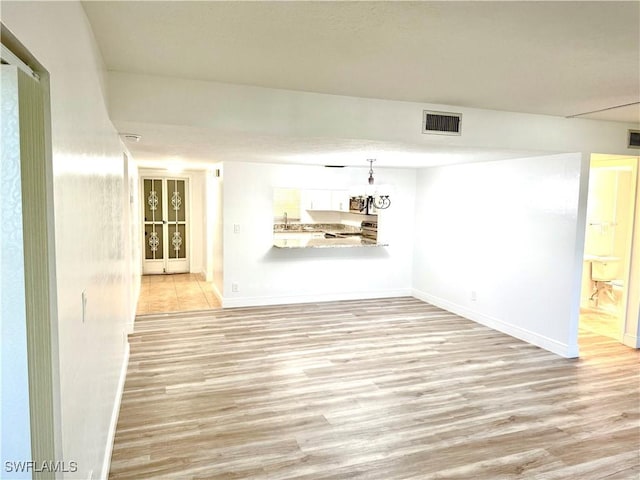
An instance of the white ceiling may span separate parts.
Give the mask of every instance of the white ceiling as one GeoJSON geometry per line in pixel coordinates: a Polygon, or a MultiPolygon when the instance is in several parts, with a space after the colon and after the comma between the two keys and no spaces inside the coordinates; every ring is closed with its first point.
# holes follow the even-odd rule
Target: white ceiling
{"type": "MultiPolygon", "coordinates": [[[[542,114],[566,117],[628,104],[637,104],[582,117],[638,123],[640,118],[640,2],[325,2],[101,1],[83,3],[108,70],[223,82],[313,92],[542,114]]],[[[204,137],[212,132],[167,132],[155,127],[146,129],[152,138],[130,148],[151,159],[151,152],[185,149],[185,156],[211,158],[212,143],[204,137]]],[[[266,139],[265,154],[279,157],[327,153],[350,145],[308,145],[304,139],[266,139]]],[[[228,144],[217,153],[217,159],[232,159],[233,152],[259,154],[262,139],[256,138],[250,145],[228,144]]],[[[386,145],[387,150],[405,150],[403,145],[386,145]]],[[[355,152],[372,146],[351,145],[355,152]]]]}

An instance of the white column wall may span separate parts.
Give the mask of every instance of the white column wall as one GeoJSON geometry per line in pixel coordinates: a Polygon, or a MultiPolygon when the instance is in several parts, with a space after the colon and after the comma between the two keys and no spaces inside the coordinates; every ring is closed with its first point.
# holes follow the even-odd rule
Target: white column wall
{"type": "Polygon", "coordinates": [[[223,283],[223,271],[224,261],[223,254],[224,250],[223,229],[223,168],[222,164],[216,164],[206,175],[206,216],[207,220],[206,237],[206,277],[207,281],[212,283],[216,297],[222,303],[223,283]]]}
{"type": "Polygon", "coordinates": [[[577,357],[577,334],[578,304],[584,235],[584,212],[586,208],[586,182],[589,158],[580,154],[564,154],[551,156],[423,169],[418,173],[418,196],[416,210],[416,237],[413,272],[414,296],[567,357],[577,357]]]}
{"type": "Polygon", "coordinates": [[[190,273],[205,274],[205,252],[206,230],[206,196],[205,171],[195,171],[190,173],[191,180],[190,189],[191,204],[190,211],[190,228],[191,236],[190,273]]]}

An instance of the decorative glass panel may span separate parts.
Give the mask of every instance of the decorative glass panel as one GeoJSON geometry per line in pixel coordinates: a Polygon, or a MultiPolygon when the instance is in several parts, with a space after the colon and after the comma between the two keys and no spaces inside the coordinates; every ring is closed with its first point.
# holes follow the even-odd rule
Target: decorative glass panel
{"type": "Polygon", "coordinates": [[[163,259],[163,241],[162,224],[145,224],[145,259],[149,260],[154,259],[163,259]]]}
{"type": "Polygon", "coordinates": [[[185,221],[186,204],[185,187],[185,180],[180,180],[171,179],[166,183],[168,184],[169,206],[169,221],[174,222],[176,221],[181,222],[185,221]]]}
{"type": "Polygon", "coordinates": [[[180,234],[183,241],[182,249],[180,250],[177,257],[182,259],[186,258],[187,250],[187,246],[186,239],[187,241],[186,232],[186,225],[184,224],[179,224],[178,227],[178,231],[180,234]]]}
{"type": "Polygon", "coordinates": [[[186,258],[187,241],[186,234],[186,226],[183,224],[178,224],[174,223],[169,225],[169,239],[170,243],[169,250],[169,258],[178,259],[182,259],[186,258]]]}
{"type": "Polygon", "coordinates": [[[162,179],[145,179],[144,182],[145,217],[144,221],[153,222],[162,222],[162,200],[163,195],[162,188],[162,179]]]}

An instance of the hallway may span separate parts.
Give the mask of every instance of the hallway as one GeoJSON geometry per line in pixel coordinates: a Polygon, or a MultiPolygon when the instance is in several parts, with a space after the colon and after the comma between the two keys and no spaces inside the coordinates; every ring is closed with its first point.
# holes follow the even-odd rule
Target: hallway
{"type": "Polygon", "coordinates": [[[185,274],[157,275],[146,275],[142,277],[140,296],[136,311],[136,316],[161,313],[206,310],[221,307],[220,303],[213,292],[211,284],[205,281],[202,274],[187,273],[185,274]]]}

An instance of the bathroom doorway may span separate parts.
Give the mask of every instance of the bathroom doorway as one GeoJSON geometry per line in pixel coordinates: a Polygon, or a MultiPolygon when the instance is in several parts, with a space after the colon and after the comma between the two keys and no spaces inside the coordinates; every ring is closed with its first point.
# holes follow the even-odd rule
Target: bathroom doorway
{"type": "Polygon", "coordinates": [[[590,168],[584,255],[580,310],[580,336],[597,335],[611,338],[631,346],[636,346],[637,338],[637,322],[631,321],[630,282],[637,280],[631,278],[632,250],[640,248],[640,238],[634,238],[634,222],[637,198],[638,157],[606,155],[592,155],[590,168]]]}

